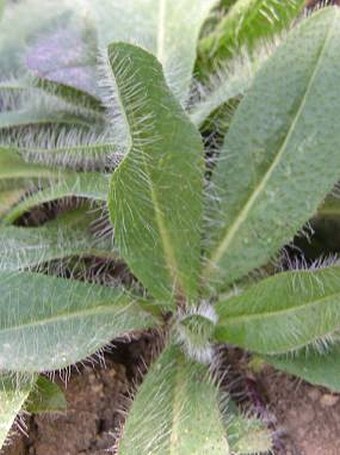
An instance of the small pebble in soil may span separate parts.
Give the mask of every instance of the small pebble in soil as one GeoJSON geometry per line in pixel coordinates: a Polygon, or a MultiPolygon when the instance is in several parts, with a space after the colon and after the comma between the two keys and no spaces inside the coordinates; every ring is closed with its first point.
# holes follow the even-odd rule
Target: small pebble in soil
{"type": "Polygon", "coordinates": [[[320,398],[320,402],[321,406],[326,407],[330,407],[334,406],[338,403],[340,399],[340,395],[329,394],[325,394],[320,398]]]}

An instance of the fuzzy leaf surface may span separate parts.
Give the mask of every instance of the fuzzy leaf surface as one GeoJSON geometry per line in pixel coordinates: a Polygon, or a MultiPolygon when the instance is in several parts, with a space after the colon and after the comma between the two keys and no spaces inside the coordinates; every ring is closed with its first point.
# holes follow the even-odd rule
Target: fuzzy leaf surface
{"type": "Polygon", "coordinates": [[[31,377],[12,376],[8,374],[0,374],[0,450],[1,450],[11,428],[17,415],[21,409],[31,390],[34,384],[34,379],[31,377]]]}
{"type": "Polygon", "coordinates": [[[217,4],[216,0],[164,0],[126,0],[122,2],[118,0],[86,0],[85,3],[96,19],[100,43],[104,47],[115,41],[122,41],[140,45],[155,55],[162,64],[167,82],[173,91],[181,101],[185,101],[189,90],[196,54],[196,47],[200,29],[211,8],[217,4]]]}
{"type": "Polygon", "coordinates": [[[340,131],[334,120],[340,115],[340,93],[338,89],[340,81],[340,9],[331,7],[320,11],[296,28],[256,75],[254,83],[237,110],[227,135],[214,173],[211,194],[213,198],[207,207],[209,224],[206,228],[210,235],[208,241],[208,256],[204,276],[223,285],[227,285],[268,261],[284,243],[290,241],[297,231],[317,210],[320,203],[339,178],[340,158],[340,131]]]}
{"type": "Polygon", "coordinates": [[[52,260],[65,258],[73,256],[93,256],[110,259],[116,258],[111,240],[99,240],[92,234],[89,226],[93,218],[87,215],[86,211],[81,209],[65,216],[60,216],[55,220],[51,221],[40,227],[32,227],[0,226],[0,270],[9,271],[24,270],[28,268],[35,267],[52,260]]]}
{"type": "Polygon", "coordinates": [[[118,451],[119,455],[229,455],[229,450],[220,412],[216,388],[208,377],[208,373],[206,367],[185,359],[177,348],[171,347],[166,349],[152,366],[139,389],[133,403],[124,428],[118,451]]]}
{"type": "Polygon", "coordinates": [[[285,272],[266,279],[255,285],[242,294],[225,301],[218,302],[215,308],[219,318],[215,334],[217,340],[234,344],[243,348],[265,354],[277,354],[294,350],[326,338],[340,328],[340,267],[334,266],[314,272],[307,271],[285,272]]]}
{"type": "Polygon", "coordinates": [[[216,70],[217,65],[233,56],[238,51],[243,47],[253,49],[259,41],[271,37],[287,27],[298,15],[303,9],[305,2],[304,0],[290,0],[283,2],[280,0],[237,0],[230,8],[227,13],[211,32],[200,40],[198,48],[200,70],[202,71],[202,67],[208,70],[216,70]]]}
{"type": "Polygon", "coordinates": [[[111,288],[29,272],[16,273],[0,272],[0,368],[15,371],[42,371],[59,369],[75,363],[93,354],[114,338],[127,332],[152,326],[155,321],[148,314],[143,312],[136,301],[120,289],[111,288]]]}
{"type": "Polygon", "coordinates": [[[40,179],[50,179],[57,176],[57,172],[37,164],[27,164],[22,158],[14,149],[0,147],[0,190],[8,190],[21,188],[26,185],[40,179]]]}
{"type": "Polygon", "coordinates": [[[202,217],[203,148],[200,136],[166,85],[160,65],[152,54],[130,44],[119,43],[110,45],[108,54],[122,107],[131,136],[131,148],[112,176],[109,198],[109,209],[115,229],[116,240],[121,254],[135,274],[155,298],[170,300],[175,293],[177,297],[195,297],[197,293],[200,258],[200,236],[202,217]]]}
{"type": "Polygon", "coordinates": [[[59,385],[51,381],[43,376],[39,376],[37,379],[33,389],[27,399],[25,406],[25,410],[31,413],[38,414],[36,413],[59,412],[67,410],[67,404],[66,399],[62,390],[59,385]]]}
{"type": "Polygon", "coordinates": [[[52,184],[26,197],[12,208],[8,212],[4,218],[5,223],[11,223],[26,212],[38,205],[55,200],[70,197],[75,197],[84,198],[97,201],[106,201],[109,187],[109,181],[108,176],[93,172],[86,173],[81,173],[67,176],[65,179],[58,179],[52,184]]]}
{"type": "Polygon", "coordinates": [[[336,392],[340,392],[340,345],[339,342],[322,353],[314,351],[302,351],[292,356],[278,357],[268,356],[264,359],[273,366],[286,372],[297,376],[314,385],[319,385],[330,389],[336,392]]]}

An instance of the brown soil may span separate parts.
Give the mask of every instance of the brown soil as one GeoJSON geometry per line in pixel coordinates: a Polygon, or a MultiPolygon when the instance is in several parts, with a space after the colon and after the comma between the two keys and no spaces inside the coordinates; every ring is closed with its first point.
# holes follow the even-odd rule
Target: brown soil
{"type": "MultiPolygon", "coordinates": [[[[68,403],[68,411],[62,414],[45,415],[26,417],[26,436],[17,432],[9,447],[1,452],[2,455],[105,455],[114,453],[115,436],[123,420],[121,410],[126,404],[131,382],[142,367],[139,355],[145,350],[148,339],[122,346],[115,354],[106,356],[106,366],[84,366],[72,371],[69,379],[66,383],[57,378],[65,392],[68,403]]],[[[276,371],[269,367],[265,368],[255,379],[257,390],[262,390],[264,399],[268,402],[268,412],[276,435],[277,447],[274,455],[340,455],[340,395],[332,394],[325,389],[314,387],[304,382],[276,371]]]]}

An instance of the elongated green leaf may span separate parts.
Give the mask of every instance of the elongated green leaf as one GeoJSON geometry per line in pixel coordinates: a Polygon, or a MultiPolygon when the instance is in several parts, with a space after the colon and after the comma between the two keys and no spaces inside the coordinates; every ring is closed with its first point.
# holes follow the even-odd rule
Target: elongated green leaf
{"type": "Polygon", "coordinates": [[[303,9],[305,2],[304,0],[290,0],[283,2],[280,0],[237,0],[230,8],[228,12],[211,33],[200,40],[198,49],[199,59],[198,67],[200,71],[207,70],[215,70],[222,61],[231,57],[244,46],[252,50],[259,41],[274,35],[288,26],[292,21],[303,9]]]}
{"type": "Polygon", "coordinates": [[[164,352],[151,368],[138,391],[125,424],[122,438],[120,442],[118,451],[119,455],[220,455],[229,455],[229,449],[220,414],[216,388],[208,378],[206,367],[184,359],[183,355],[175,348],[171,347],[164,352]]]}
{"type": "Polygon", "coordinates": [[[112,243],[109,239],[97,239],[90,233],[90,224],[93,219],[84,209],[79,209],[71,213],[66,217],[59,217],[55,220],[47,223],[41,227],[25,228],[27,227],[4,226],[0,226],[0,270],[7,271],[23,270],[31,267],[35,267],[52,260],[65,258],[73,256],[93,256],[110,259],[118,257],[114,250],[112,243]]]}
{"type": "Polygon", "coordinates": [[[203,179],[202,142],[198,132],[191,123],[165,84],[161,68],[155,57],[138,47],[124,43],[111,45],[109,49],[109,57],[113,73],[118,89],[121,103],[131,135],[131,149],[112,176],[109,200],[109,207],[119,250],[133,272],[157,299],[170,299],[173,295],[195,297],[197,293],[200,258],[200,235],[202,212],[202,185],[203,179]]]}
{"type": "Polygon", "coordinates": [[[105,46],[115,41],[121,41],[141,45],[155,55],[162,64],[167,82],[179,99],[184,101],[187,97],[196,56],[196,47],[200,28],[210,9],[216,4],[217,0],[153,0],[126,0],[122,2],[118,0],[86,0],[85,2],[96,18],[100,43],[105,46]]]}
{"type": "Polygon", "coordinates": [[[88,173],[81,173],[68,176],[64,179],[56,180],[54,184],[36,192],[25,198],[5,214],[4,218],[4,222],[8,223],[12,223],[19,217],[34,207],[41,204],[66,197],[77,197],[100,201],[106,201],[109,187],[109,180],[108,176],[93,172],[88,173]]]}
{"type": "Polygon", "coordinates": [[[264,280],[248,289],[244,294],[225,301],[218,302],[215,309],[220,318],[216,330],[215,335],[219,341],[229,342],[246,349],[266,354],[274,354],[287,352],[326,338],[340,327],[340,267],[334,266],[314,272],[304,271],[288,272],[279,274],[264,280]]]}
{"type": "Polygon", "coordinates": [[[340,345],[336,344],[327,351],[322,354],[318,352],[309,350],[307,351],[301,351],[293,356],[277,357],[269,356],[264,359],[275,367],[284,371],[302,378],[312,384],[326,387],[337,392],[340,392],[340,345]]]}
{"type": "Polygon", "coordinates": [[[38,180],[57,178],[58,172],[37,164],[29,164],[25,162],[15,149],[5,148],[0,147],[0,189],[4,191],[12,189],[19,189],[38,180]]]}
{"type": "Polygon", "coordinates": [[[79,361],[92,354],[116,337],[124,334],[129,331],[149,327],[155,323],[152,317],[142,311],[136,301],[130,296],[117,289],[26,272],[16,273],[0,272],[0,368],[15,371],[42,371],[59,369],[79,361]]]}
{"type": "Polygon", "coordinates": [[[65,110],[57,111],[50,110],[45,111],[37,109],[26,109],[28,110],[16,111],[9,111],[0,113],[0,129],[21,128],[29,126],[42,126],[51,124],[79,126],[81,127],[90,128],[92,119],[85,116],[77,115],[71,113],[65,110]]]}
{"type": "Polygon", "coordinates": [[[208,216],[210,220],[207,265],[204,273],[205,277],[228,284],[269,260],[285,242],[290,241],[298,229],[317,211],[317,207],[339,178],[340,158],[338,151],[340,144],[340,131],[333,120],[340,115],[340,92],[338,88],[340,81],[340,10],[336,8],[327,8],[320,11],[297,28],[258,73],[251,89],[240,104],[229,130],[213,177],[214,201],[209,201],[208,216]]]}
{"type": "Polygon", "coordinates": [[[17,415],[20,411],[34,384],[34,377],[24,377],[2,374],[0,376],[0,450],[1,450],[11,428],[17,415]]]}
{"type": "Polygon", "coordinates": [[[38,414],[36,413],[57,412],[61,412],[67,410],[67,404],[66,399],[61,388],[55,383],[49,380],[43,376],[39,376],[37,379],[33,389],[27,399],[25,406],[25,410],[31,413],[38,414]]]}
{"type": "Polygon", "coordinates": [[[103,113],[104,107],[100,100],[97,97],[70,85],[69,85],[51,80],[40,78],[36,78],[34,81],[34,86],[38,87],[55,96],[57,96],[63,99],[67,102],[83,108],[103,113]]]}
{"type": "Polygon", "coordinates": [[[200,100],[194,105],[190,111],[190,115],[191,119],[196,126],[200,127],[209,116],[218,108],[223,104],[238,96],[243,95],[247,92],[251,85],[257,71],[261,66],[269,57],[275,51],[275,47],[274,43],[257,49],[256,56],[253,57],[245,52],[241,53],[219,74],[214,76],[204,89],[204,93],[200,100]]]}
{"type": "Polygon", "coordinates": [[[10,190],[0,191],[0,218],[16,203],[24,196],[26,190],[23,188],[17,188],[19,189],[14,189],[10,190]]]}

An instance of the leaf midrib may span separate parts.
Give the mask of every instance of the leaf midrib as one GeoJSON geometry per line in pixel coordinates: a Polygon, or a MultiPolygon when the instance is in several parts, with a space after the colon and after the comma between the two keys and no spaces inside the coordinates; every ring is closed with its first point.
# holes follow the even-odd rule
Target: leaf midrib
{"type": "Polygon", "coordinates": [[[64,321],[67,322],[70,320],[79,318],[99,315],[107,313],[114,313],[115,317],[119,316],[123,313],[127,311],[134,303],[133,301],[128,304],[115,313],[114,310],[117,309],[117,301],[112,304],[112,302],[108,305],[103,304],[97,307],[71,313],[68,312],[60,313],[57,315],[35,321],[31,321],[20,324],[7,328],[0,328],[0,335],[3,335],[5,333],[9,333],[20,330],[24,330],[36,327],[39,327],[56,323],[64,321]]]}
{"type": "Polygon", "coordinates": [[[247,321],[252,320],[267,318],[267,319],[274,318],[277,316],[298,312],[307,308],[310,307],[316,306],[324,302],[329,303],[333,303],[332,300],[338,298],[339,298],[339,309],[340,307],[340,291],[332,294],[328,294],[328,295],[316,300],[306,302],[297,306],[287,308],[279,310],[268,312],[270,311],[259,312],[255,314],[243,314],[239,316],[227,318],[227,322],[222,325],[227,325],[230,320],[232,324],[241,322],[245,320],[247,321]],[[330,302],[326,301],[330,300],[330,302]]]}
{"type": "Polygon", "coordinates": [[[211,257],[211,258],[206,267],[203,275],[207,278],[213,273],[217,265],[227,250],[241,226],[246,220],[248,215],[259,196],[263,191],[267,183],[271,177],[274,171],[279,164],[282,156],[298,122],[305,106],[309,94],[313,86],[316,77],[319,72],[327,44],[329,43],[333,30],[333,25],[337,16],[334,16],[333,23],[328,30],[323,44],[317,57],[317,63],[315,66],[304,94],[301,101],[299,109],[298,109],[285,138],[275,158],[262,179],[253,192],[231,226],[228,229],[222,240],[217,247],[211,257]]]}

